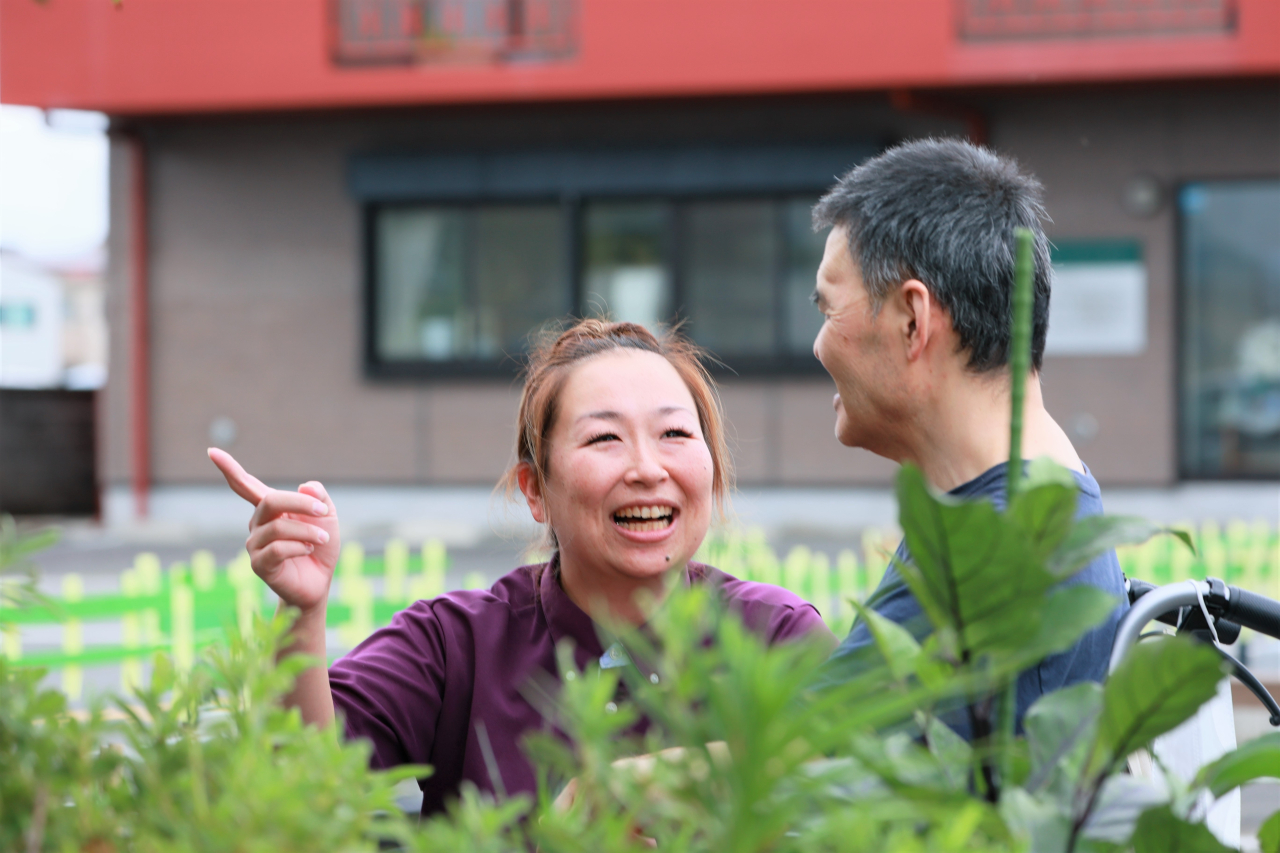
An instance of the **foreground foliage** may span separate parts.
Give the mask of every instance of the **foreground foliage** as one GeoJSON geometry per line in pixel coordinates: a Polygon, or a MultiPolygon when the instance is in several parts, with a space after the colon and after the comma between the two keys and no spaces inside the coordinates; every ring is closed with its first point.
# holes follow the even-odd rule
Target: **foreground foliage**
{"type": "MultiPolygon", "coordinates": [[[[1217,653],[1188,639],[1156,639],[1134,648],[1104,686],[1083,683],[1040,698],[1015,732],[1013,686],[1018,673],[1103,623],[1118,603],[1097,589],[1069,582],[1083,566],[1113,547],[1145,541],[1159,530],[1137,518],[1075,517],[1077,490],[1070,473],[1040,460],[1021,477],[1021,402],[1029,356],[1031,235],[1019,234],[1013,335],[1009,507],[933,495],[919,471],[906,465],[898,478],[899,519],[913,560],[897,567],[931,623],[921,638],[870,611],[860,612],[875,642],[862,656],[824,664],[825,650],[802,643],[768,650],[732,617],[718,611],[705,591],[678,592],[661,607],[645,631],[620,635],[634,666],[577,671],[570,648],[560,648],[560,680],[530,685],[528,696],[565,735],[540,734],[527,740],[544,780],[535,802],[520,796],[495,802],[465,788],[447,813],[416,826],[395,809],[394,784],[429,770],[369,771],[367,747],[302,726],[298,714],[278,707],[303,661],[273,662],[286,626],[279,618],[208,652],[199,666],[179,676],[168,658],[158,656],[148,688],[82,715],[68,712],[62,694],[39,688],[44,673],[0,661],[0,849],[36,851],[371,851],[375,850],[612,853],[649,849],[716,853],[877,851],[1200,852],[1225,850],[1203,824],[1204,804],[1255,778],[1280,775],[1280,734],[1259,739],[1205,767],[1193,784],[1123,775],[1126,758],[1187,719],[1214,693],[1224,671],[1217,653]],[[962,740],[946,723],[964,721],[973,741],[962,740]],[[554,800],[566,782],[578,795],[567,803],[554,800]]],[[[12,525],[0,524],[0,571],[39,543],[14,539],[12,525]]],[[[1280,812],[1259,831],[1262,851],[1280,853],[1280,812]]],[[[8,604],[30,607],[31,584],[8,604]]]]}
{"type": "MultiPolygon", "coordinates": [[[[1126,757],[1195,713],[1223,675],[1215,653],[1182,638],[1148,641],[1137,647],[1105,686],[1082,684],[1041,698],[1015,736],[1007,696],[1016,673],[1105,620],[1116,602],[1094,589],[1062,583],[1105,549],[1157,532],[1139,519],[1074,519],[1075,487],[1060,469],[1037,462],[1006,513],[986,503],[957,503],[931,493],[917,470],[905,468],[898,485],[902,524],[914,561],[898,569],[928,614],[934,631],[922,642],[895,624],[864,611],[876,648],[842,671],[825,670],[823,650],[803,645],[769,649],[696,590],[668,600],[645,633],[621,637],[637,667],[577,672],[563,649],[561,684],[531,685],[530,700],[541,705],[569,738],[539,734],[529,744],[547,782],[539,797],[492,802],[469,790],[448,813],[418,825],[395,809],[394,783],[428,770],[369,771],[366,747],[305,727],[278,703],[303,662],[272,663],[286,625],[261,623],[249,637],[231,636],[185,675],[159,656],[148,688],[83,713],[69,713],[61,693],[40,689],[42,673],[0,661],[0,850],[115,851],[374,850],[391,843],[405,850],[584,851],[676,850],[681,851],[913,851],[1224,850],[1202,825],[1201,790],[1219,797],[1252,778],[1280,775],[1280,736],[1255,740],[1206,769],[1195,786],[1150,783],[1121,773],[1126,757]],[[569,778],[577,778],[577,798],[567,810],[551,802],[569,778]],[[961,740],[942,719],[967,719],[973,744],[961,740]]],[[[1280,850],[1280,818],[1262,829],[1263,850],[1280,850]]]]}

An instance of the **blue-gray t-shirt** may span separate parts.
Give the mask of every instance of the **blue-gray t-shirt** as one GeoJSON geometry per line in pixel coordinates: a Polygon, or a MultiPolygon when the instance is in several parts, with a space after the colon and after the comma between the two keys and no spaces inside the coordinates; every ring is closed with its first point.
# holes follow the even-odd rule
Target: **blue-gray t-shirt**
{"type": "MultiPolygon", "coordinates": [[[[1106,622],[1084,635],[1071,649],[1044,659],[1041,663],[1021,673],[1017,685],[1017,718],[1019,730],[1026,710],[1042,695],[1081,681],[1102,682],[1106,676],[1112,644],[1117,627],[1128,608],[1123,576],[1114,551],[1107,551],[1063,584],[1090,584],[1116,597],[1119,602],[1106,622]]],[[[928,634],[931,628],[919,604],[891,565],[867,603],[877,613],[909,629],[918,639],[928,634]]],[[[987,499],[1000,509],[1006,504],[1006,463],[1001,463],[948,493],[952,496],[968,500],[987,499]]],[[[828,673],[857,671],[856,659],[866,655],[874,643],[864,621],[859,620],[832,656],[828,673]]],[[[1099,485],[1086,468],[1085,473],[1072,472],[1079,488],[1076,518],[1103,513],[1099,485]]],[[[963,736],[969,739],[968,720],[958,715],[945,715],[947,722],[963,736]]],[[[904,541],[897,549],[896,559],[905,563],[909,558],[904,541]]]]}

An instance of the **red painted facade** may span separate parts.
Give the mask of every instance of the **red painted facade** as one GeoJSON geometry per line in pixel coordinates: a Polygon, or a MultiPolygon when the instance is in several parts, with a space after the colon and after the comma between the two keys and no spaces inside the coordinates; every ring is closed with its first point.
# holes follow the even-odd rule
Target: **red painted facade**
{"type": "Polygon", "coordinates": [[[1280,75],[1280,0],[713,0],[121,0],[0,0],[0,100],[6,103],[93,109],[128,115],[553,99],[557,100],[976,86],[1280,75]]]}

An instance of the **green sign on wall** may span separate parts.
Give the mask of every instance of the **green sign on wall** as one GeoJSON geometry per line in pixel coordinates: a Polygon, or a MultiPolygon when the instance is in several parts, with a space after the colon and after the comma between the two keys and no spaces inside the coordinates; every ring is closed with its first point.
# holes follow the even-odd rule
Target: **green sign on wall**
{"type": "Polygon", "coordinates": [[[1130,240],[1061,240],[1054,242],[1052,250],[1053,278],[1046,354],[1065,356],[1132,356],[1144,352],[1147,340],[1147,275],[1140,242],[1130,240]]]}

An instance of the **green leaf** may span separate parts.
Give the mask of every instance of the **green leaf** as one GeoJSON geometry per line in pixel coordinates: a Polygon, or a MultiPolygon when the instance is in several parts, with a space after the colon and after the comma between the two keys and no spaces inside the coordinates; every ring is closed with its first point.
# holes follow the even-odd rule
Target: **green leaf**
{"type": "Polygon", "coordinates": [[[1120,665],[1108,678],[1103,690],[1103,705],[1090,771],[1100,771],[1190,718],[1202,704],[1214,696],[1223,672],[1223,661],[1211,648],[1184,638],[1156,638],[1141,643],[1131,649],[1120,665]]]}
{"type": "Polygon", "coordinates": [[[53,718],[63,713],[66,709],[66,696],[60,692],[51,690],[38,693],[29,706],[29,713],[33,719],[44,719],[53,718]]]}
{"type": "Polygon", "coordinates": [[[1045,785],[1054,774],[1062,775],[1072,787],[1082,771],[1102,707],[1103,687],[1091,682],[1085,682],[1044,695],[1029,708],[1024,718],[1024,726],[1032,760],[1032,775],[1025,786],[1033,793],[1045,785]]]}
{"type": "Polygon", "coordinates": [[[1197,553],[1191,534],[1186,530],[1178,528],[1165,528],[1161,531],[1172,536],[1183,543],[1186,548],[1193,554],[1197,553]]]}
{"type": "Polygon", "coordinates": [[[58,528],[46,528],[30,533],[20,533],[12,516],[7,514],[0,514],[0,572],[5,572],[15,566],[21,565],[27,557],[56,543],[60,537],[58,528]]]}
{"type": "Polygon", "coordinates": [[[939,634],[949,631],[955,634],[958,656],[962,658],[993,650],[1017,651],[1038,633],[1045,604],[1045,592],[1060,580],[1049,573],[1037,559],[1034,545],[1020,524],[1000,514],[989,501],[960,502],[932,495],[922,473],[912,465],[903,465],[897,484],[901,523],[911,561],[897,567],[939,634]]]}
{"type": "Polygon", "coordinates": [[[1070,532],[1048,560],[1048,569],[1057,577],[1069,577],[1102,554],[1119,546],[1141,544],[1157,534],[1165,533],[1173,535],[1191,547],[1190,538],[1185,532],[1160,526],[1141,518],[1128,516],[1095,515],[1077,519],[1070,532]]]}
{"type": "Polygon", "coordinates": [[[1051,480],[1042,482],[1033,488],[1026,488],[1017,494],[1009,510],[1009,514],[1024,530],[1031,542],[1037,559],[1043,562],[1061,544],[1072,528],[1077,504],[1078,488],[1068,473],[1069,482],[1065,484],[1051,480]]]}
{"type": "Polygon", "coordinates": [[[942,659],[942,642],[936,633],[926,638],[922,646],[922,653],[917,657],[915,670],[915,674],[922,685],[932,690],[940,690],[944,688],[948,679],[954,675],[954,669],[942,659]]]}
{"type": "Polygon", "coordinates": [[[1050,456],[1040,456],[1027,463],[1023,487],[1024,491],[1030,491],[1045,485],[1054,484],[1078,490],[1078,484],[1072,472],[1067,468],[1057,463],[1050,456]]]}
{"type": "Polygon", "coordinates": [[[972,748],[968,743],[937,717],[930,716],[924,726],[929,750],[938,761],[948,779],[957,790],[964,790],[968,784],[969,772],[972,766],[972,748]]]}
{"type": "Polygon", "coordinates": [[[1138,821],[1132,841],[1135,853],[1228,853],[1231,849],[1222,844],[1203,823],[1194,824],[1179,819],[1167,805],[1144,812],[1138,821]]]}
{"type": "Polygon", "coordinates": [[[173,688],[176,676],[172,661],[167,655],[157,653],[153,658],[153,665],[150,684],[152,692],[158,696],[169,691],[173,688]]]}
{"type": "Polygon", "coordinates": [[[434,772],[434,768],[429,765],[417,765],[408,764],[400,765],[377,771],[377,774],[389,784],[394,784],[407,779],[422,779],[430,777],[434,772]]]}
{"type": "Polygon", "coordinates": [[[876,646],[888,667],[893,678],[900,681],[915,673],[917,664],[921,651],[920,645],[904,627],[852,599],[849,601],[865,622],[876,646]]]}
{"type": "Polygon", "coordinates": [[[1258,832],[1258,837],[1260,853],[1280,853],[1280,810],[1270,816],[1262,825],[1258,832]]]}
{"type": "Polygon", "coordinates": [[[1003,792],[999,806],[1000,814],[1014,835],[1025,843],[1028,853],[1060,853],[1065,849],[1070,832],[1070,815],[1055,801],[1036,798],[1023,789],[1014,788],[1003,792]]]}
{"type": "Polygon", "coordinates": [[[1170,799],[1168,788],[1163,784],[1151,780],[1122,773],[1118,773],[1104,780],[1094,807],[1082,829],[1082,837],[1097,841],[1119,844],[1130,841],[1141,815],[1151,809],[1167,804],[1170,799]]]}
{"type": "Polygon", "coordinates": [[[1258,778],[1280,778],[1280,731],[1262,736],[1243,745],[1201,769],[1197,777],[1197,783],[1208,788],[1214,797],[1220,797],[1239,786],[1258,778]]]}
{"type": "Polygon", "coordinates": [[[1067,650],[1082,636],[1105,622],[1118,603],[1115,597],[1095,587],[1083,584],[1072,584],[1053,591],[1049,596],[1048,603],[1044,608],[1036,636],[1018,651],[1024,659],[1037,660],[1067,650]]]}

